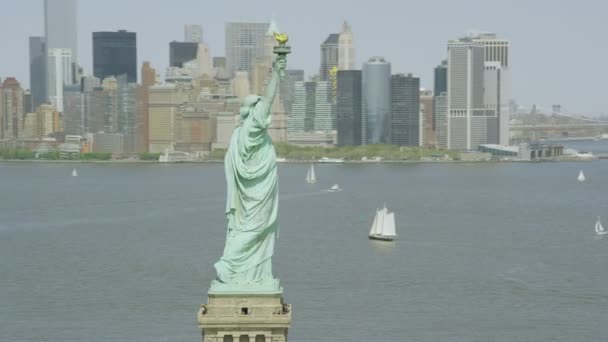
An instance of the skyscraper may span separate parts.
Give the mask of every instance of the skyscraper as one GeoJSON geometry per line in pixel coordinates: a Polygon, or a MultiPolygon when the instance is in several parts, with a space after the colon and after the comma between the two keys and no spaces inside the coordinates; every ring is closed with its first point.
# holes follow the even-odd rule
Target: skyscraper
{"type": "Polygon", "coordinates": [[[30,69],[29,67],[30,75],[30,87],[32,95],[32,105],[34,109],[46,101],[46,52],[45,37],[29,37],[29,51],[30,69]]]}
{"type": "Polygon", "coordinates": [[[45,27],[46,49],[70,49],[73,63],[77,63],[78,57],[77,33],[78,31],[77,20],[77,0],[45,0],[44,4],[45,16],[45,27]]]}
{"type": "Polygon", "coordinates": [[[362,77],[362,144],[375,144],[388,142],[388,137],[387,122],[390,110],[390,94],[391,64],[382,57],[372,57],[369,61],[363,64],[362,77]]]}
{"type": "Polygon", "coordinates": [[[448,41],[448,98],[447,137],[448,149],[469,150],[477,149],[478,145],[488,143],[488,129],[494,126],[496,119],[494,115],[485,109],[484,102],[484,48],[482,44],[473,41],[469,38],[448,41]]]}
{"type": "Polygon", "coordinates": [[[197,55],[199,43],[191,42],[180,42],[174,41],[169,43],[170,53],[169,60],[170,66],[175,67],[181,68],[185,62],[188,62],[197,59],[197,55]]]}
{"type": "MultiPolygon", "coordinates": [[[[435,135],[437,137],[436,133],[437,129],[438,115],[444,115],[443,117],[445,120],[445,113],[438,113],[436,108],[442,108],[446,107],[437,106],[437,97],[447,93],[447,60],[443,60],[440,65],[434,68],[434,81],[433,102],[433,124],[432,128],[435,135]]],[[[442,148],[446,148],[446,146],[442,146],[442,148]]]]}
{"type": "Polygon", "coordinates": [[[350,145],[361,145],[362,141],[361,137],[362,131],[362,74],[361,70],[339,70],[337,74],[337,143],[339,146],[350,145]]]}
{"type": "Polygon", "coordinates": [[[288,115],[292,114],[293,99],[294,93],[294,87],[296,82],[304,82],[304,70],[286,70],[286,77],[280,81],[280,89],[281,99],[283,102],[283,106],[288,115]]]}
{"type": "Polygon", "coordinates": [[[509,131],[510,103],[511,99],[510,94],[509,50],[509,41],[498,38],[496,34],[492,33],[482,33],[473,37],[473,41],[482,44],[484,48],[485,74],[485,91],[484,95],[486,107],[495,111],[495,115],[498,119],[498,125],[497,132],[498,136],[496,140],[500,144],[505,145],[509,145],[509,131]]]}
{"type": "Polygon", "coordinates": [[[472,37],[472,41],[479,43],[484,47],[484,60],[487,62],[500,62],[501,69],[508,69],[509,65],[509,58],[508,54],[509,50],[509,42],[506,40],[498,38],[496,34],[492,33],[481,33],[472,37]]]}
{"type": "Polygon", "coordinates": [[[485,62],[484,85],[484,102],[486,109],[492,111],[497,118],[497,126],[489,137],[488,143],[495,143],[503,145],[509,145],[509,126],[510,82],[508,69],[502,67],[498,60],[493,62],[485,62]]]}
{"type": "Polygon", "coordinates": [[[355,69],[355,50],[354,46],[353,35],[350,25],[345,21],[343,24],[342,30],[339,36],[338,49],[338,69],[343,70],[351,70],[355,69]]]}
{"type": "Polygon", "coordinates": [[[420,90],[420,105],[421,119],[420,126],[421,138],[420,138],[422,146],[435,146],[436,144],[434,127],[435,127],[434,119],[435,115],[434,108],[434,96],[433,91],[427,90],[420,90]]]}
{"type": "Polygon", "coordinates": [[[116,32],[93,32],[93,61],[94,75],[102,80],[109,76],[114,76],[127,75],[127,83],[137,83],[137,50],[136,33],[124,30],[120,30],[116,32]]]}
{"type": "Polygon", "coordinates": [[[391,77],[390,88],[390,101],[391,106],[388,127],[389,131],[390,143],[401,146],[420,146],[420,107],[419,78],[413,77],[411,73],[407,75],[401,74],[396,74],[391,77]]]}
{"type": "Polygon", "coordinates": [[[63,89],[63,129],[66,134],[81,135],[85,135],[86,131],[84,100],[84,95],[82,92],[82,87],[79,85],[65,85],[63,89]]]}
{"type": "Polygon", "coordinates": [[[330,81],[330,73],[333,68],[338,68],[339,56],[339,34],[330,34],[326,39],[320,46],[320,68],[319,75],[321,81],[330,81]]]}
{"type": "Polygon", "coordinates": [[[203,31],[202,26],[194,24],[189,24],[184,26],[184,41],[187,42],[202,43],[203,41],[203,31]]]}
{"type": "Polygon", "coordinates": [[[314,123],[316,95],[317,82],[311,82],[296,82],[294,85],[294,100],[292,108],[292,112],[288,119],[288,123],[287,127],[288,133],[297,132],[306,132],[314,130],[314,123]]]}
{"type": "Polygon", "coordinates": [[[141,70],[141,80],[142,78],[141,86],[138,93],[138,131],[136,132],[137,140],[137,144],[136,151],[148,152],[149,144],[149,88],[156,84],[156,73],[155,69],[151,67],[150,62],[144,60],[141,70]]]}
{"type": "Polygon", "coordinates": [[[22,134],[24,115],[23,100],[24,92],[19,83],[14,77],[7,77],[2,83],[0,90],[0,139],[18,139],[22,134]]]}
{"type": "Polygon", "coordinates": [[[447,92],[447,60],[443,60],[440,65],[434,68],[434,90],[433,92],[436,96],[442,93],[447,92]]]}
{"type": "Polygon", "coordinates": [[[72,50],[68,48],[67,49],[55,48],[49,48],[47,51],[47,92],[47,97],[50,102],[58,112],[63,112],[63,86],[71,84],[72,78],[72,50]]]}
{"type": "Polygon", "coordinates": [[[258,58],[264,56],[264,40],[266,32],[268,31],[269,23],[239,22],[227,22],[225,28],[226,65],[229,76],[232,77],[236,71],[247,71],[251,75],[254,61],[258,58]]]}

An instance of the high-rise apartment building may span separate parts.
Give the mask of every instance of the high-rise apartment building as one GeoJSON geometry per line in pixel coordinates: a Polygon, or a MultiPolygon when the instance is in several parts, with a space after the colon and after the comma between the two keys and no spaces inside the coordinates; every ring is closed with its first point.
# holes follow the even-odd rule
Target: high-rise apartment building
{"type": "Polygon", "coordinates": [[[390,111],[390,94],[391,64],[381,57],[373,57],[363,64],[362,75],[362,144],[376,144],[388,142],[388,119],[390,111]]]}
{"type": "Polygon", "coordinates": [[[189,24],[184,26],[184,42],[202,43],[203,41],[203,30],[201,25],[191,24],[189,24]]]}
{"type": "Polygon", "coordinates": [[[30,73],[30,87],[32,95],[32,106],[35,108],[46,101],[46,46],[44,37],[29,37],[29,57],[30,65],[29,69],[30,73]]]}
{"type": "Polygon", "coordinates": [[[343,24],[342,30],[339,36],[338,43],[338,70],[351,70],[355,69],[355,51],[353,35],[350,25],[345,21],[343,24]]]}
{"type": "Polygon", "coordinates": [[[60,125],[58,121],[59,117],[58,113],[53,105],[49,104],[41,104],[37,109],[36,114],[36,122],[37,126],[36,133],[36,137],[40,138],[47,137],[49,134],[57,132],[60,125]]]}
{"type": "Polygon", "coordinates": [[[269,23],[239,22],[227,22],[225,28],[226,68],[229,76],[233,76],[236,71],[247,71],[251,75],[253,65],[256,59],[264,55],[264,39],[269,27],[269,23]]]}
{"type": "Polygon", "coordinates": [[[137,139],[136,148],[137,152],[148,152],[149,144],[149,88],[156,84],[156,73],[155,69],[151,67],[150,62],[144,60],[141,70],[141,79],[142,77],[141,87],[139,87],[138,97],[138,114],[136,135],[137,139]]]}
{"type": "Polygon", "coordinates": [[[115,76],[126,75],[128,83],[137,83],[137,41],[135,32],[128,32],[125,30],[120,30],[116,32],[93,32],[93,61],[94,75],[102,80],[110,76],[115,76]]]}
{"type": "Polygon", "coordinates": [[[447,137],[448,148],[460,150],[475,150],[479,145],[495,141],[497,133],[497,119],[494,111],[486,110],[484,103],[484,78],[485,74],[484,57],[484,45],[467,38],[448,41],[448,111],[447,124],[448,128],[447,137]]]}
{"type": "Polygon", "coordinates": [[[389,140],[391,144],[402,146],[420,146],[420,85],[419,78],[413,77],[411,73],[407,75],[401,74],[391,75],[390,88],[390,114],[388,122],[389,140]]]}
{"type": "Polygon", "coordinates": [[[24,92],[19,83],[14,77],[7,77],[2,83],[0,87],[0,139],[17,139],[22,135],[24,115],[24,109],[23,102],[24,92]]]}
{"type": "Polygon", "coordinates": [[[47,51],[47,81],[47,96],[49,101],[58,112],[63,112],[63,87],[72,83],[72,49],[50,48],[47,51]]]}
{"type": "Polygon", "coordinates": [[[336,106],[337,118],[337,146],[354,145],[362,145],[362,140],[361,136],[362,132],[362,74],[361,70],[339,70],[337,74],[337,102],[336,106]]]}

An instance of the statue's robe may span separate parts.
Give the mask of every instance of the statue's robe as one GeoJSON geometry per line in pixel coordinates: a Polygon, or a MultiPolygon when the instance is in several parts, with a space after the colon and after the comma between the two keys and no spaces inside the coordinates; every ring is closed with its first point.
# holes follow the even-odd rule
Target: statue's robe
{"type": "Polygon", "coordinates": [[[278,233],[278,190],[276,156],[272,142],[266,130],[271,123],[270,106],[262,102],[267,99],[263,99],[250,108],[249,114],[243,121],[241,126],[235,128],[225,157],[225,171],[228,193],[226,207],[228,222],[226,244],[223,255],[215,265],[219,282],[229,284],[265,284],[273,282],[271,259],[274,249],[275,239],[278,233]]]}

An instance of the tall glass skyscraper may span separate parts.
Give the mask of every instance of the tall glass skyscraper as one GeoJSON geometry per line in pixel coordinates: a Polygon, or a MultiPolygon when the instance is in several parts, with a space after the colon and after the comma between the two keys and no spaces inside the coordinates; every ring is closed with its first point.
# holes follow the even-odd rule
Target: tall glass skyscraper
{"type": "Polygon", "coordinates": [[[419,78],[414,77],[410,74],[406,75],[400,74],[391,76],[391,109],[389,123],[390,143],[401,146],[420,146],[420,85],[419,78]]]}
{"type": "Polygon", "coordinates": [[[137,83],[137,60],[136,33],[123,30],[115,32],[93,32],[93,61],[94,75],[102,80],[109,76],[115,76],[126,75],[128,83],[137,83]]]}
{"type": "Polygon", "coordinates": [[[388,136],[387,121],[390,110],[390,92],[391,64],[381,57],[373,57],[363,64],[362,77],[362,111],[363,115],[362,122],[362,142],[364,145],[369,144],[388,143],[388,136]]]}
{"type": "Polygon", "coordinates": [[[361,70],[339,70],[337,74],[337,143],[339,146],[350,145],[362,145],[362,140],[361,136],[362,132],[362,74],[361,70]]]}
{"type": "Polygon", "coordinates": [[[46,54],[45,37],[29,37],[29,49],[30,71],[30,87],[32,95],[32,105],[34,109],[46,101],[47,97],[46,92],[46,54]]]}

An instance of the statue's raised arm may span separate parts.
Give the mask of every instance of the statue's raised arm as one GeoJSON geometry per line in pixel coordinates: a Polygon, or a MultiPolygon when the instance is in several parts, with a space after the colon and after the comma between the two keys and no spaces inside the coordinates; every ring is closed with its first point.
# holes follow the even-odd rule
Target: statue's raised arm
{"type": "Polygon", "coordinates": [[[287,62],[285,56],[278,56],[273,64],[270,78],[268,82],[263,96],[260,101],[260,111],[269,115],[271,107],[275,97],[279,84],[280,80],[284,74],[286,67],[287,62]]]}

